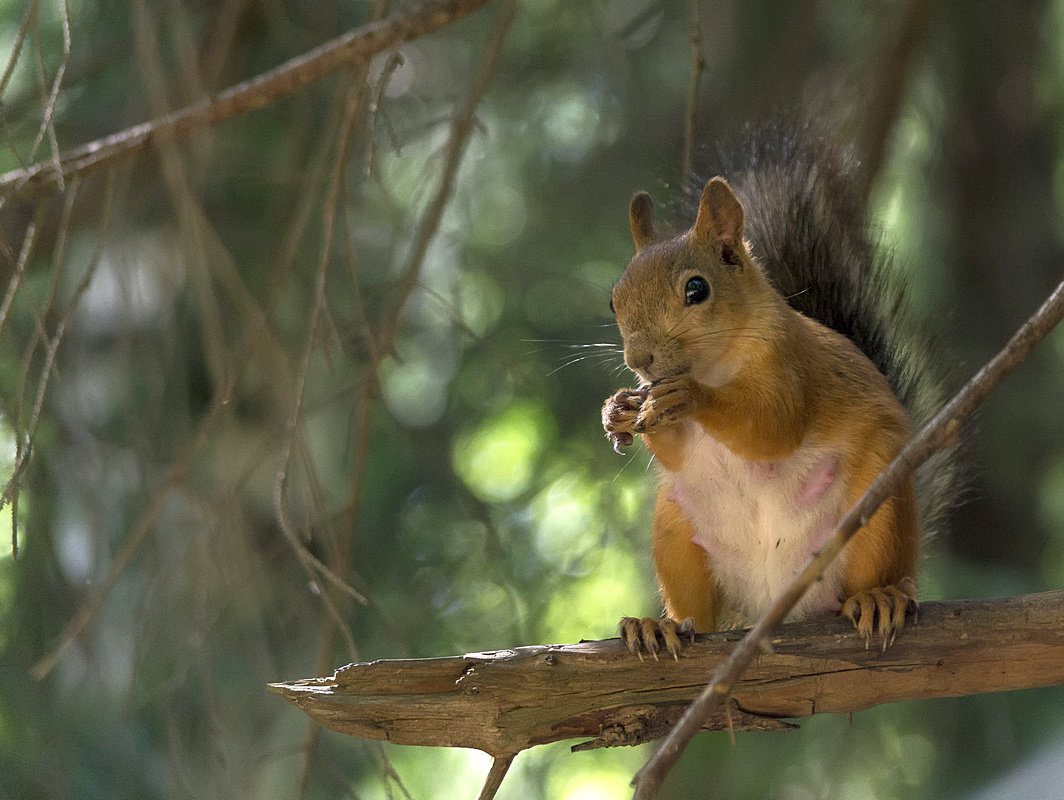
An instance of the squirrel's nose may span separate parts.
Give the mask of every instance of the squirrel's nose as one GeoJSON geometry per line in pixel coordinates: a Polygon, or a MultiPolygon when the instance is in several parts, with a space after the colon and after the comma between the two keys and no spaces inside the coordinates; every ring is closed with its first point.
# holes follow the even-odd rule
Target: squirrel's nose
{"type": "Polygon", "coordinates": [[[654,357],[653,352],[649,350],[643,351],[631,351],[625,353],[625,362],[630,369],[637,372],[642,372],[649,369],[654,361],[654,357]]]}

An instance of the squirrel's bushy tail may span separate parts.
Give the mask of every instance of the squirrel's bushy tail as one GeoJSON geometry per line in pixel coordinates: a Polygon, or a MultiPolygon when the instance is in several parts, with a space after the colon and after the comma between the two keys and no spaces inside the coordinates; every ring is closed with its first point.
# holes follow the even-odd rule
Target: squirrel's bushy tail
{"type": "MultiPolygon", "coordinates": [[[[746,211],[745,235],[773,283],[793,308],[852,339],[886,377],[918,429],[939,409],[945,398],[941,377],[941,362],[934,359],[926,334],[911,315],[905,278],[894,267],[893,260],[870,224],[865,201],[857,181],[859,165],[852,154],[810,131],[771,127],[748,132],[743,148],[724,157],[721,173],[730,181],[746,211]]],[[[916,475],[925,532],[934,532],[948,507],[955,503],[959,485],[955,454],[949,450],[931,459],[916,475]]]]}

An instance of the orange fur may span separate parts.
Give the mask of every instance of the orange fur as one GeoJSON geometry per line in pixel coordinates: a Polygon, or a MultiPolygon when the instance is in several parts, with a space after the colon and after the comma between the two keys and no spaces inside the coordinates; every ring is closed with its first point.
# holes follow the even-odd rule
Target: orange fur
{"type": "Polygon", "coordinates": [[[692,541],[691,523],[684,517],[676,504],[667,500],[663,491],[659,490],[655,509],[652,540],[653,554],[667,614],[673,620],[681,621],[692,617],[696,630],[700,632],[715,630],[720,610],[717,591],[709,560],[704,550],[692,541]]]}

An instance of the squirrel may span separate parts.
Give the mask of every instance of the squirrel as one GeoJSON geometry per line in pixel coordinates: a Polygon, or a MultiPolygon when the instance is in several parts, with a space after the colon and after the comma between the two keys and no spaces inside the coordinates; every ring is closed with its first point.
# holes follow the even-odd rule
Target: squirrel
{"type": "MultiPolygon", "coordinates": [[[[855,163],[822,139],[771,130],[758,134],[731,181],[715,176],[704,185],[693,227],[673,237],[658,233],[649,194],[635,194],[628,214],[636,252],[612,291],[610,304],[623,340],[624,362],[641,379],[639,388],[620,390],[604,403],[601,422],[618,453],[639,435],[658,466],[659,479],[652,530],[653,555],[665,609],[664,618],[623,618],[621,636],[633,653],[657,655],[663,645],[676,658],[684,636],[752,623],[781,593],[831,535],[837,522],[908,442],[914,423],[928,417],[941,398],[922,337],[906,327],[903,286],[873,238],[853,175],[855,163]]],[[[789,620],[839,612],[853,623],[867,646],[878,635],[885,650],[918,608],[915,574],[922,538],[921,499],[926,522],[950,500],[950,465],[939,462],[937,482],[911,478],[885,502],[788,616],[789,620]]]]}

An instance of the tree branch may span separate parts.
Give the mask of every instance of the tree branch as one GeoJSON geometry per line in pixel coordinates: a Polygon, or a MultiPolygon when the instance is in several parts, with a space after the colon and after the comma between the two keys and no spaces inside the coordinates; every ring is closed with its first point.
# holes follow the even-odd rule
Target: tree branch
{"type": "Polygon", "coordinates": [[[156,119],[113,134],[70,151],[58,158],[0,175],[0,198],[37,195],[61,185],[65,179],[110,166],[160,142],[179,140],[226,119],[261,108],[343,68],[364,61],[385,50],[453,23],[486,4],[491,0],[446,0],[427,4],[415,13],[399,12],[382,21],[363,26],[290,60],[270,71],[231,87],[214,96],[156,119]]]}
{"type": "MultiPolygon", "coordinates": [[[[663,736],[702,687],[704,676],[722,664],[744,632],[720,632],[702,636],[676,660],[640,661],[616,639],[567,645],[535,646],[445,658],[389,660],[347,665],[329,677],[272,684],[269,688],[287,698],[323,726],[345,734],[403,744],[477,748],[494,756],[501,764],[531,746],[575,738],[591,739],[573,749],[638,744],[663,736]]],[[[923,603],[918,627],[908,629],[887,652],[868,648],[849,622],[840,618],[786,625],[733,688],[734,712],[722,707],[707,719],[702,729],[739,728],[787,728],[779,719],[858,711],[883,703],[919,698],[947,697],[1064,684],[1064,590],[1012,598],[923,603]]]]}
{"type": "Polygon", "coordinates": [[[885,158],[889,136],[899,115],[912,70],[927,37],[937,4],[935,0],[909,0],[902,10],[895,31],[885,36],[883,49],[877,54],[877,65],[868,87],[869,96],[876,99],[860,106],[857,118],[863,168],[859,171],[858,179],[861,183],[861,192],[866,201],[885,158]]]}
{"type": "Polygon", "coordinates": [[[695,142],[695,128],[697,116],[700,82],[706,67],[706,61],[702,51],[702,31],[701,0],[691,0],[691,50],[692,60],[684,125],[683,151],[681,161],[681,172],[679,184],[688,195],[695,197],[695,190],[692,184],[693,158],[695,142]]]}
{"type": "Polygon", "coordinates": [[[421,275],[425,257],[439,227],[443,214],[452,195],[458,173],[474,124],[474,115],[494,73],[505,39],[517,10],[516,0],[507,0],[503,5],[465,101],[458,110],[453,120],[448,141],[443,156],[443,168],[435,194],[420,221],[399,281],[399,298],[389,319],[384,322],[377,345],[384,352],[392,351],[403,313],[421,275]]]}

